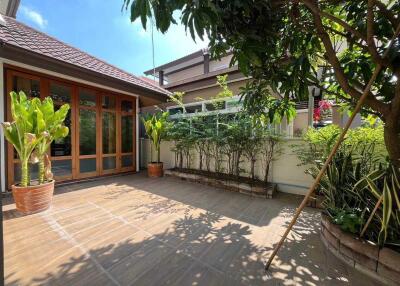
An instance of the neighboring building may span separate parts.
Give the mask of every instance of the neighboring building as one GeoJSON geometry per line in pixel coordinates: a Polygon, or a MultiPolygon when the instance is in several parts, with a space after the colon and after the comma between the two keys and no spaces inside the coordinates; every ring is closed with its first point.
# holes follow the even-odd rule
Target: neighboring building
{"type": "Polygon", "coordinates": [[[211,60],[208,50],[204,49],[191,54],[171,62],[152,69],[145,72],[145,75],[150,76],[155,75],[158,79],[160,86],[172,92],[178,91],[185,92],[184,103],[190,103],[197,102],[199,97],[207,100],[216,95],[221,90],[216,83],[216,75],[228,74],[228,81],[230,89],[237,95],[239,92],[239,88],[245,84],[249,78],[244,76],[239,70],[237,66],[230,67],[230,62],[233,55],[229,54],[220,60],[211,60]]]}
{"type": "MultiPolygon", "coordinates": [[[[0,44],[0,77],[2,81],[2,87],[0,91],[0,121],[11,121],[9,95],[10,91],[24,91],[28,96],[42,98],[51,96],[57,106],[66,103],[70,104],[71,110],[65,123],[70,129],[70,136],[52,144],[50,152],[54,174],[57,181],[71,180],[138,170],[139,166],[138,150],[138,116],[139,108],[165,102],[169,92],[153,83],[141,79],[135,76],[19,22],[14,18],[19,1],[11,0],[0,2],[0,44]]],[[[3,191],[20,178],[19,161],[11,145],[6,143],[1,130],[0,150],[1,166],[1,187],[3,191]]],[[[31,170],[32,179],[38,174],[34,164],[31,170]]]]}
{"type": "MultiPolygon", "coordinates": [[[[228,99],[222,112],[237,112],[238,106],[240,88],[244,86],[251,78],[244,76],[239,70],[237,65],[229,66],[233,55],[230,53],[219,60],[211,60],[208,49],[203,49],[173,61],[146,71],[144,75],[157,77],[160,86],[171,92],[184,92],[185,95],[183,99],[187,113],[205,112],[209,111],[207,106],[210,106],[210,99],[218,94],[221,90],[216,81],[216,76],[228,74],[228,86],[236,96],[232,99],[228,99]]],[[[310,119],[308,109],[308,102],[302,102],[297,105],[297,115],[296,119],[288,124],[284,120],[280,126],[282,132],[292,137],[297,131],[306,129],[309,125],[310,119]]],[[[171,103],[162,105],[162,107],[166,108],[173,114],[180,111],[178,107],[171,103]]],[[[151,107],[142,109],[142,112],[151,111],[151,107]]]]}

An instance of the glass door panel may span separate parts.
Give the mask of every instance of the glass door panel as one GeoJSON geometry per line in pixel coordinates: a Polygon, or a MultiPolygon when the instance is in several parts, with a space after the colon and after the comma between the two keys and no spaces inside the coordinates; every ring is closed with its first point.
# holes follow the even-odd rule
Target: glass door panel
{"type": "Polygon", "coordinates": [[[116,157],[114,156],[110,156],[112,157],[103,157],[103,164],[102,166],[104,171],[112,170],[116,169],[116,157]]]}
{"type": "Polygon", "coordinates": [[[131,98],[124,98],[120,102],[120,108],[121,112],[120,121],[120,135],[121,143],[120,166],[122,171],[130,171],[134,170],[135,166],[135,150],[136,146],[135,141],[135,104],[135,99],[131,98]]]}
{"type": "Polygon", "coordinates": [[[29,98],[36,97],[40,98],[40,83],[39,79],[26,78],[22,76],[16,75],[12,77],[12,88],[11,90],[16,92],[18,93],[22,90],[29,98]]]}
{"type": "Polygon", "coordinates": [[[117,168],[116,156],[117,152],[117,127],[116,129],[117,121],[115,106],[115,97],[110,95],[104,95],[102,98],[102,173],[104,174],[116,172],[117,168]]]}
{"type": "Polygon", "coordinates": [[[79,155],[96,155],[96,111],[87,109],[80,109],[79,116],[79,155]]]}
{"type": "Polygon", "coordinates": [[[116,152],[116,117],[114,113],[108,112],[103,112],[102,117],[102,140],[103,148],[102,146],[103,154],[115,154],[116,152]]]}
{"type": "Polygon", "coordinates": [[[99,151],[97,147],[99,134],[98,127],[98,122],[97,95],[95,91],[84,89],[79,89],[78,96],[79,113],[78,120],[79,131],[77,135],[79,139],[78,142],[78,177],[89,177],[98,175],[99,173],[97,158],[99,151]]]}
{"type": "MultiPolygon", "coordinates": [[[[74,132],[72,124],[72,114],[70,109],[63,124],[69,128],[69,132],[67,137],[54,140],[50,148],[50,153],[52,164],[52,171],[54,175],[55,179],[60,180],[72,179],[72,171],[73,167],[72,154],[72,137],[74,132]]],[[[57,111],[62,105],[67,103],[70,104],[72,100],[72,88],[69,86],[61,83],[55,82],[50,82],[49,90],[50,96],[53,100],[55,111],[57,111]]]]}
{"type": "Polygon", "coordinates": [[[131,115],[125,115],[121,116],[121,147],[122,153],[129,153],[133,152],[133,119],[131,115]]]}

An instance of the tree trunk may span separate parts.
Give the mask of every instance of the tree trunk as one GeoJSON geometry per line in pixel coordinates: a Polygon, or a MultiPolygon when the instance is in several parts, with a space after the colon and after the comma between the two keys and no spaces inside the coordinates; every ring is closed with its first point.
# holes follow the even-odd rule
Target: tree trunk
{"type": "Polygon", "coordinates": [[[388,152],[389,158],[391,161],[395,166],[400,168],[400,122],[390,116],[388,116],[385,121],[384,128],[384,137],[386,148],[388,152]]]}

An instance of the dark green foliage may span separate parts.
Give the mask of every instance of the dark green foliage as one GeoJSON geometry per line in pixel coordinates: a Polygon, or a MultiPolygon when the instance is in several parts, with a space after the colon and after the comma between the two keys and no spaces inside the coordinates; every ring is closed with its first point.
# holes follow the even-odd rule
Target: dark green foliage
{"type": "Polygon", "coordinates": [[[217,173],[225,173],[236,176],[242,175],[246,170],[242,166],[247,159],[250,164],[250,169],[249,174],[252,179],[256,179],[255,170],[255,165],[257,161],[263,162],[265,176],[264,179],[268,180],[268,173],[270,164],[278,152],[279,135],[273,133],[268,125],[261,119],[256,120],[255,118],[245,112],[241,112],[234,114],[223,114],[218,112],[213,115],[209,116],[199,114],[195,116],[187,117],[184,116],[173,120],[167,135],[174,143],[173,151],[175,152],[175,166],[181,168],[192,168],[192,158],[197,153],[199,165],[194,167],[200,170],[214,171],[217,173]]]}
{"type": "Polygon", "coordinates": [[[359,214],[345,212],[347,211],[340,210],[335,216],[333,220],[334,223],[340,225],[341,229],[343,229],[343,230],[351,233],[356,234],[360,233],[363,222],[362,219],[359,214]]]}
{"type": "Polygon", "coordinates": [[[390,158],[394,164],[400,167],[400,153],[399,134],[400,110],[397,106],[400,99],[400,38],[394,35],[400,23],[400,2],[392,0],[388,1],[312,1],[236,0],[232,1],[210,0],[124,0],[125,8],[131,8],[131,21],[141,17],[144,28],[146,25],[145,16],[154,16],[156,26],[161,32],[165,32],[171,24],[180,21],[195,39],[196,35],[202,38],[207,34],[211,53],[214,58],[220,58],[230,51],[234,54],[230,64],[238,64],[240,71],[254,79],[243,91],[245,108],[252,114],[263,114],[271,118],[286,116],[290,118],[292,101],[307,100],[310,93],[321,94],[325,97],[333,98],[352,109],[359,99],[376,66],[380,65],[382,69],[372,86],[371,91],[362,109],[362,113],[371,114],[383,120],[388,139],[386,144],[390,158]],[[382,57],[392,38],[395,40],[386,57],[382,57]],[[174,19],[173,14],[177,11],[181,12],[181,19],[174,19]]]}
{"type": "MultiPolygon", "coordinates": [[[[330,164],[326,173],[321,180],[318,191],[324,198],[323,205],[327,214],[331,217],[332,221],[340,226],[343,230],[359,234],[370,216],[381,196],[383,196],[383,201],[375,213],[364,237],[381,245],[395,246],[400,244],[400,173],[398,168],[389,163],[386,151],[383,147],[383,133],[382,126],[376,128],[362,127],[350,131],[344,142],[330,164]]],[[[304,165],[309,166],[308,171],[315,179],[332,145],[336,140],[341,128],[332,125],[318,130],[311,129],[304,136],[305,144],[295,146],[295,150],[304,165]]]]}
{"type": "MultiPolygon", "coordinates": [[[[206,34],[209,38],[212,55],[217,58],[226,54],[227,50],[233,50],[232,63],[237,62],[241,71],[258,79],[260,84],[267,83],[273,92],[278,92],[286,102],[289,98],[307,99],[310,85],[322,87],[324,82],[330,82],[329,88],[324,88],[329,94],[353,101],[334,78],[335,73],[331,66],[331,62],[325,58],[326,49],[320,38],[314,22],[313,9],[318,11],[323,20],[324,28],[336,49],[345,47],[342,53],[337,53],[338,59],[351,86],[355,88],[367,84],[375,64],[370,48],[360,41],[366,38],[367,24],[367,1],[326,1],[315,6],[308,3],[313,1],[288,1],[254,0],[229,1],[205,0],[196,1],[182,0],[169,1],[164,0],[125,0],[124,5],[131,8],[131,21],[141,17],[143,26],[146,27],[145,17],[153,15],[157,28],[162,32],[167,31],[171,23],[176,23],[173,13],[178,10],[182,13],[180,19],[195,40],[196,35],[203,38],[206,34]],[[319,66],[326,66],[323,78],[318,78],[317,73],[319,66]]],[[[381,54],[391,37],[398,21],[392,21],[374,4],[374,36],[378,44],[376,51],[381,54]]],[[[398,66],[400,55],[398,42],[391,51],[389,69],[381,74],[374,86],[384,98],[381,100],[388,102],[393,98],[396,81],[390,80],[393,75],[394,66],[398,66]]],[[[383,5],[394,16],[400,14],[400,5],[398,1],[390,1],[383,5]]],[[[250,106],[257,108],[267,95],[258,93],[257,104],[249,101],[250,106]]]]}

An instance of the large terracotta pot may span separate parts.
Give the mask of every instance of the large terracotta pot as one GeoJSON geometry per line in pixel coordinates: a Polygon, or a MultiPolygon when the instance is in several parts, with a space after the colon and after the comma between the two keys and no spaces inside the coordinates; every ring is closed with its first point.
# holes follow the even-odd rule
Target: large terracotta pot
{"type": "Polygon", "coordinates": [[[148,163],[148,177],[162,177],[163,175],[163,163],[148,163]]]}
{"type": "Polygon", "coordinates": [[[31,214],[46,210],[50,207],[53,195],[54,189],[54,180],[45,184],[23,187],[16,185],[12,185],[12,192],[16,205],[16,209],[21,212],[25,214],[31,214]]]}

